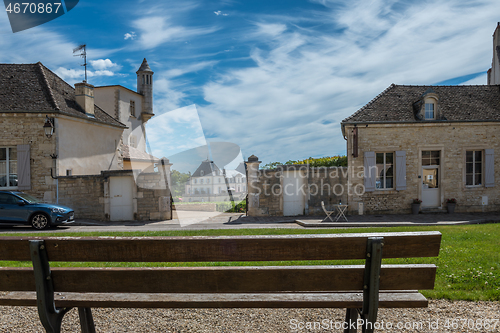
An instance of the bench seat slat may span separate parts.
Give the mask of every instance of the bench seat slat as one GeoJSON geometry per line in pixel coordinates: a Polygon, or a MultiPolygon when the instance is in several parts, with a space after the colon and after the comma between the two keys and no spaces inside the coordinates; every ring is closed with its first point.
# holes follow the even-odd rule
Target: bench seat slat
{"type": "Polygon", "coordinates": [[[384,237],[384,258],[434,257],[438,255],[441,238],[440,232],[409,232],[405,233],[345,234],[294,235],[268,236],[209,236],[187,237],[43,237],[0,237],[0,260],[12,260],[27,261],[32,260],[25,242],[30,239],[44,239],[48,252],[50,261],[134,262],[201,262],[224,261],[268,261],[365,259],[367,238],[374,236],[384,237]]]}
{"type": "MultiPolygon", "coordinates": [[[[228,267],[224,266],[210,267],[91,267],[68,267],[51,269],[55,292],[104,292],[171,293],[234,292],[315,291],[363,290],[364,266],[360,265],[332,266],[248,266],[228,267]]],[[[380,284],[380,290],[412,290],[433,289],[436,270],[436,265],[382,265],[380,284]]],[[[0,290],[9,291],[35,291],[33,273],[30,268],[0,268],[0,272],[9,278],[0,280],[0,290]]]]}
{"type": "MultiPolygon", "coordinates": [[[[164,294],[148,294],[128,293],[124,294],[106,293],[56,293],[55,298],[55,306],[60,307],[76,307],[147,308],[361,308],[363,298],[362,293],[345,292],[337,293],[282,293],[222,294],[180,294],[176,293],[164,294]]],[[[428,306],[428,301],[422,294],[414,291],[405,292],[380,292],[379,308],[419,308],[428,306]]],[[[36,306],[36,292],[11,292],[0,296],[0,305],[19,306],[36,306]]]]}

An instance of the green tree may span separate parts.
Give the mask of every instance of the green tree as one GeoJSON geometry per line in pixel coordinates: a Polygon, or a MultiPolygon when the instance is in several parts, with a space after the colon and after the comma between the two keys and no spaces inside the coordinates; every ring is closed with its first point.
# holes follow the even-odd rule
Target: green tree
{"type": "Polygon", "coordinates": [[[171,189],[172,195],[174,198],[182,196],[184,194],[185,186],[185,185],[187,181],[190,177],[191,175],[187,173],[182,173],[176,170],[171,170],[171,189]]]}
{"type": "Polygon", "coordinates": [[[272,162],[267,164],[262,167],[264,169],[274,169],[281,165],[308,164],[312,167],[336,167],[343,166],[341,167],[347,166],[347,156],[343,155],[344,156],[338,156],[315,158],[311,157],[307,159],[298,161],[290,160],[284,163],[278,162],[272,162]]]}

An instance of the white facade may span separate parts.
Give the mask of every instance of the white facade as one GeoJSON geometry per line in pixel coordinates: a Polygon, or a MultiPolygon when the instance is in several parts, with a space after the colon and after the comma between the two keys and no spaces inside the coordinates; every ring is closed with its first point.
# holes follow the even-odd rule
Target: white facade
{"type": "Polygon", "coordinates": [[[75,175],[94,175],[99,174],[104,170],[118,170],[122,168],[118,165],[117,147],[120,141],[123,129],[122,128],[101,124],[74,117],[60,116],[56,119],[57,145],[58,149],[57,168],[56,172],[58,176],[75,175]]]}
{"type": "Polygon", "coordinates": [[[246,176],[239,172],[234,170],[226,170],[227,184],[221,171],[217,171],[216,174],[205,175],[198,177],[193,177],[186,183],[186,195],[208,195],[227,194],[228,187],[234,194],[246,192],[246,176]]]}
{"type": "Polygon", "coordinates": [[[117,85],[113,86],[94,87],[95,99],[95,104],[99,106],[111,116],[128,127],[123,132],[123,144],[131,146],[140,150],[146,153],[146,146],[144,136],[145,134],[143,129],[145,122],[142,121],[141,112],[144,98],[142,95],[122,86],[117,85]],[[132,113],[135,109],[135,115],[132,113]]]}
{"type": "MultiPolygon", "coordinates": [[[[126,126],[121,137],[121,144],[134,148],[125,150],[129,152],[134,151],[140,153],[134,155],[146,155],[145,124],[150,118],[154,116],[152,107],[153,103],[153,73],[145,58],[137,72],[137,92],[119,85],[103,86],[94,88],[95,104],[102,108],[106,113],[126,126]]],[[[148,163],[148,159],[143,158],[134,162],[133,156],[124,156],[123,169],[143,169],[153,167],[154,162],[148,163]]]]}

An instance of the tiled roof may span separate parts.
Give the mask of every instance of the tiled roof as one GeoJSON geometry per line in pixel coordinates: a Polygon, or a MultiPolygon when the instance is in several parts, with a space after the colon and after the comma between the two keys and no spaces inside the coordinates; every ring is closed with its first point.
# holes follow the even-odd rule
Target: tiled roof
{"type": "Polygon", "coordinates": [[[393,84],[359,110],[349,117],[343,120],[342,123],[354,123],[417,122],[428,122],[428,120],[418,120],[415,114],[415,107],[422,97],[429,89],[438,96],[438,106],[440,117],[439,121],[500,121],[500,85],[450,86],[415,86],[397,85],[393,84]]]}
{"type": "Polygon", "coordinates": [[[217,165],[216,166],[214,162],[207,159],[208,160],[203,161],[197,169],[193,174],[192,177],[197,177],[208,176],[212,174],[213,172],[217,171],[221,172],[217,165]]]}
{"type": "Polygon", "coordinates": [[[123,154],[123,158],[126,160],[137,161],[142,161],[158,163],[161,160],[156,157],[140,150],[134,147],[129,146],[127,145],[123,145],[122,150],[123,154]]]}
{"type": "Polygon", "coordinates": [[[103,123],[115,126],[126,127],[125,125],[117,121],[96,105],[94,109],[95,111],[95,119],[88,117],[80,106],[75,102],[75,89],[39,62],[35,64],[0,64],[0,112],[52,112],[85,119],[91,121],[103,123]]]}

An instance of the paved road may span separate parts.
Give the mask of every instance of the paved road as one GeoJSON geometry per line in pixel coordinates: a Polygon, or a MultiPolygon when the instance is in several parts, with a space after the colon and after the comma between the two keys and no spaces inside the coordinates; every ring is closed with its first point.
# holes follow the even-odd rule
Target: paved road
{"type": "MultiPolygon", "coordinates": [[[[61,226],[55,229],[50,229],[50,232],[73,232],[114,231],[118,232],[137,231],[187,230],[252,228],[320,228],[373,227],[408,226],[429,225],[445,225],[479,223],[500,223],[500,213],[449,214],[388,215],[348,216],[349,221],[329,222],[321,222],[324,216],[271,217],[247,217],[242,213],[198,212],[178,211],[175,219],[167,221],[137,221],[115,222],[104,222],[88,220],[78,220],[73,224],[61,226]]],[[[14,232],[31,233],[39,232],[28,226],[0,226],[0,233],[14,232]]]]}

